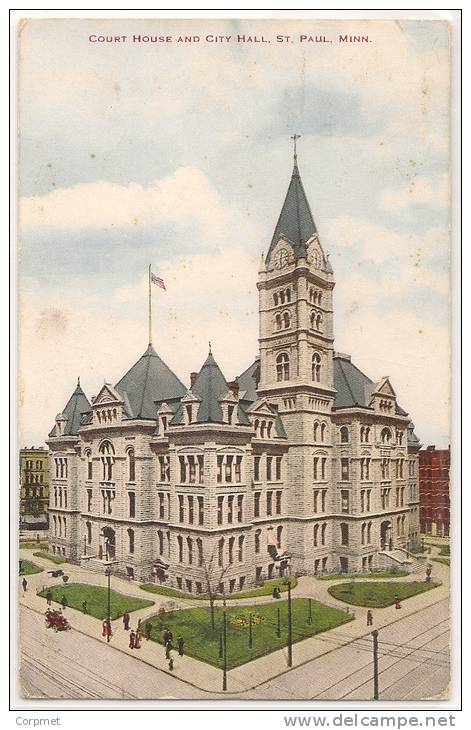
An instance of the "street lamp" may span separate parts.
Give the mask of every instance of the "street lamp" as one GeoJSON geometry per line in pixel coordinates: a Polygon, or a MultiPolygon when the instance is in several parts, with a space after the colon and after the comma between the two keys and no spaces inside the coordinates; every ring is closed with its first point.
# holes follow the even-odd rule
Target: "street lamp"
{"type": "Polygon", "coordinates": [[[253,643],[252,624],[252,615],[250,612],[249,619],[249,648],[251,648],[253,647],[253,643]]]}
{"type": "Polygon", "coordinates": [[[107,578],[107,642],[110,642],[111,626],[111,589],[110,585],[111,573],[111,568],[107,567],[105,570],[105,575],[107,578]]]}
{"type": "Polygon", "coordinates": [[[308,600],[308,616],[307,621],[308,625],[312,625],[312,602],[310,597],[308,600]]]}
{"type": "Polygon", "coordinates": [[[292,668],[292,616],[291,593],[291,583],[289,578],[285,581],[285,585],[287,585],[288,595],[288,666],[292,668]]]}

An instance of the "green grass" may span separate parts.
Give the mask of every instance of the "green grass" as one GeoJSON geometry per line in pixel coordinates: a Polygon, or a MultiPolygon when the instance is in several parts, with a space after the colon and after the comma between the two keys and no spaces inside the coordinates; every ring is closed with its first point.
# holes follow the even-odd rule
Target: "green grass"
{"type": "Polygon", "coordinates": [[[40,567],[34,563],[28,560],[21,559],[19,562],[21,565],[21,569],[19,573],[21,575],[30,575],[39,573],[43,572],[43,568],[40,567]]]}
{"type": "Polygon", "coordinates": [[[448,557],[435,557],[430,559],[434,562],[435,562],[444,564],[448,566],[450,566],[450,558],[448,557]]]}
{"type": "Polygon", "coordinates": [[[20,539],[19,545],[20,549],[36,549],[47,550],[48,546],[48,542],[42,542],[38,543],[35,541],[21,541],[20,539]]]}
{"type": "MultiPolygon", "coordinates": [[[[239,608],[231,607],[226,608],[227,620],[227,667],[230,669],[287,646],[287,601],[278,601],[272,603],[239,608]],[[253,626],[253,647],[249,649],[249,636],[248,619],[251,612],[253,616],[262,618],[262,622],[253,626]],[[277,638],[277,612],[279,608],[281,619],[281,637],[277,638]],[[247,624],[244,626],[234,625],[230,620],[241,616],[247,624]]],[[[211,627],[209,607],[200,607],[168,612],[163,616],[155,615],[143,622],[143,632],[145,636],[146,624],[150,623],[152,628],[151,639],[162,644],[162,634],[166,627],[172,630],[175,648],[180,635],[184,640],[184,652],[190,656],[214,666],[222,667],[222,661],[219,657],[220,638],[222,630],[223,610],[219,605],[215,610],[215,631],[211,627]]],[[[292,599],[292,610],[293,643],[338,626],[353,619],[344,611],[326,606],[312,599],[312,625],[307,624],[308,612],[308,599],[292,599]]]]}
{"type": "Polygon", "coordinates": [[[378,579],[402,577],[407,576],[409,572],[401,570],[396,571],[388,571],[368,573],[340,574],[331,574],[319,577],[318,580],[330,581],[333,580],[351,580],[352,578],[373,579],[378,579]]]}
{"type": "Polygon", "coordinates": [[[333,597],[346,603],[358,606],[373,607],[379,608],[389,606],[394,604],[396,595],[403,600],[434,588],[441,584],[432,582],[428,583],[423,582],[391,583],[370,583],[364,582],[341,584],[329,587],[328,591],[333,597]]]}
{"type": "MultiPolygon", "coordinates": [[[[103,619],[107,617],[107,597],[108,593],[106,587],[75,583],[68,585],[58,585],[50,587],[53,601],[60,604],[64,595],[67,597],[67,606],[83,612],[82,605],[85,600],[87,603],[87,613],[92,616],[99,619],[103,619]]],[[[153,601],[126,596],[111,590],[111,619],[113,620],[123,615],[126,611],[130,613],[134,611],[154,605],[153,601]]],[[[49,589],[45,589],[38,594],[38,596],[45,598],[49,589]]]]}
{"type": "Polygon", "coordinates": [[[60,564],[67,563],[65,559],[59,556],[51,555],[45,552],[40,551],[32,553],[34,554],[32,555],[38,557],[45,559],[46,559],[56,564],[60,564]]]}
{"type": "MultiPolygon", "coordinates": [[[[248,591],[237,593],[230,593],[225,595],[227,600],[235,600],[263,596],[271,596],[274,587],[278,586],[281,592],[287,591],[287,586],[283,584],[280,579],[274,579],[265,582],[264,584],[248,591]]],[[[193,600],[208,600],[208,596],[206,593],[198,594],[189,594],[157,584],[149,583],[140,585],[141,589],[151,593],[173,598],[193,600]]],[[[291,577],[291,587],[294,588],[297,584],[297,577],[291,577]]],[[[218,600],[221,600],[220,595],[218,600]]]]}
{"type": "Polygon", "coordinates": [[[439,554],[441,556],[450,556],[450,547],[448,544],[428,543],[427,544],[428,546],[435,547],[440,549],[439,554]]]}

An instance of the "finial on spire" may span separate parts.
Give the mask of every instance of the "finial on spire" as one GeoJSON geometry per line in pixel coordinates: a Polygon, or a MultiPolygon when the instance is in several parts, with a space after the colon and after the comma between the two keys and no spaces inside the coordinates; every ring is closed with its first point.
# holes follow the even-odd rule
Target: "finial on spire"
{"type": "Polygon", "coordinates": [[[80,376],[78,376],[77,383],[77,387],[80,387],[80,376]]]}
{"type": "Polygon", "coordinates": [[[211,343],[211,341],[209,341],[209,354],[212,354],[211,343]]]}
{"type": "Polygon", "coordinates": [[[292,141],[293,139],[294,147],[294,160],[295,166],[297,163],[297,140],[301,138],[301,135],[294,133],[291,137],[292,141]]]}

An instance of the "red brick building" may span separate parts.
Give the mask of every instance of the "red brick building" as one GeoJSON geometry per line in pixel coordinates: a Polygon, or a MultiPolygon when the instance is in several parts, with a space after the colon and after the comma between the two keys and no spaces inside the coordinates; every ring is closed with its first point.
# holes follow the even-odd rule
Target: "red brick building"
{"type": "Polygon", "coordinates": [[[438,450],[432,445],[419,452],[419,483],[420,505],[420,524],[421,532],[442,536],[449,535],[450,523],[449,473],[450,461],[450,448],[443,450],[438,450]]]}

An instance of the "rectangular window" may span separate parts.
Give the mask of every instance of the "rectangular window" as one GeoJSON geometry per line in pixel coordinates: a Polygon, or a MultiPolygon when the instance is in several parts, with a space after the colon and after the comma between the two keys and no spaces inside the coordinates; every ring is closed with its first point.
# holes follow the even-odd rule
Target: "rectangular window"
{"type": "Polygon", "coordinates": [[[235,463],[235,482],[239,484],[242,480],[241,476],[242,456],[236,456],[235,463]]]}
{"type": "Polygon", "coordinates": [[[322,512],[324,513],[326,510],[326,500],[327,490],[323,489],[321,493],[322,501],[322,512]]]}
{"type": "Polygon", "coordinates": [[[93,463],[90,456],[88,463],[87,464],[87,478],[88,480],[92,480],[93,478],[93,463]]]}
{"type": "Polygon", "coordinates": [[[180,472],[180,481],[181,483],[185,483],[187,478],[187,474],[185,457],[181,455],[179,456],[180,472]]]}
{"type": "Polygon", "coordinates": [[[237,498],[237,519],[238,523],[243,522],[243,495],[238,495],[237,498]]]}
{"type": "Polygon", "coordinates": [[[324,481],[326,477],[326,464],[327,460],[324,456],[321,460],[321,480],[324,481]]]}
{"type": "Polygon", "coordinates": [[[260,506],[261,492],[255,492],[254,495],[254,517],[260,517],[260,506]]]}
{"type": "Polygon", "coordinates": [[[164,494],[165,493],[161,492],[159,494],[158,492],[159,504],[159,518],[164,520],[165,516],[164,495],[164,494]]]}
{"type": "Polygon", "coordinates": [[[165,458],[164,456],[159,456],[160,474],[160,481],[164,482],[166,479],[165,458]]]}
{"type": "Polygon", "coordinates": [[[194,484],[196,481],[196,466],[195,457],[191,454],[189,457],[188,455],[189,473],[189,483],[194,484]]]}
{"type": "Polygon", "coordinates": [[[266,512],[267,516],[271,516],[272,514],[272,502],[273,492],[271,491],[267,491],[266,500],[266,512]]]}
{"type": "Polygon", "coordinates": [[[281,481],[282,477],[282,457],[280,456],[279,455],[276,459],[275,465],[276,469],[276,479],[277,481],[281,481]]]}
{"type": "Polygon", "coordinates": [[[318,469],[319,459],[318,457],[314,457],[313,462],[313,480],[316,481],[318,480],[318,469]]]}
{"type": "Polygon", "coordinates": [[[227,457],[226,455],[225,472],[225,479],[226,483],[231,483],[232,481],[232,469],[233,457],[232,455],[228,455],[227,457]]]}
{"type": "Polygon", "coordinates": [[[259,482],[260,480],[260,465],[261,457],[259,456],[255,456],[254,459],[254,481],[259,482]]]}
{"type": "Polygon", "coordinates": [[[179,521],[180,523],[184,522],[184,496],[182,495],[178,495],[179,507],[179,521]]]}
{"type": "Polygon", "coordinates": [[[345,481],[349,480],[349,459],[347,458],[341,458],[341,481],[345,481]]]}
{"type": "Polygon", "coordinates": [[[272,458],[271,456],[267,456],[266,461],[266,475],[267,481],[272,481],[272,458]]]}
{"type": "Polygon", "coordinates": [[[316,489],[313,494],[313,512],[316,514],[318,511],[318,505],[319,491],[320,490],[316,489]]]}
{"type": "Polygon", "coordinates": [[[281,505],[282,499],[282,491],[277,491],[276,494],[276,514],[280,515],[282,511],[282,503],[281,505]]]}
{"type": "Polygon", "coordinates": [[[234,495],[229,495],[228,497],[227,518],[227,522],[232,525],[233,519],[233,513],[234,499],[234,495]]]}
{"type": "Polygon", "coordinates": [[[129,509],[129,517],[131,518],[135,518],[135,494],[134,492],[130,492],[129,491],[128,496],[129,504],[128,502],[129,509]]]}
{"type": "Polygon", "coordinates": [[[188,496],[188,522],[193,525],[194,519],[194,500],[193,496],[188,496]]]}
{"type": "Polygon", "coordinates": [[[218,454],[217,459],[217,482],[220,483],[222,482],[222,478],[223,460],[223,456],[218,454]]]}
{"type": "MultiPolygon", "coordinates": [[[[91,488],[87,489],[87,511],[90,512],[92,511],[92,505],[93,493],[91,488]]],[[[57,506],[57,504],[56,491],[55,492],[55,502],[57,506]]]]}
{"type": "Polygon", "coordinates": [[[198,465],[198,480],[199,484],[203,484],[204,482],[204,458],[203,454],[199,454],[197,457],[198,465]]]}
{"type": "Polygon", "coordinates": [[[341,509],[342,513],[347,513],[350,511],[349,508],[349,494],[348,490],[341,490],[341,509]]]}
{"type": "Polygon", "coordinates": [[[204,500],[202,496],[198,496],[198,523],[199,525],[203,525],[204,521],[204,500]]]}
{"type": "Polygon", "coordinates": [[[134,553],[134,531],[132,530],[128,530],[129,546],[129,552],[130,554],[134,553]]]}
{"type": "Polygon", "coordinates": [[[222,496],[218,496],[217,518],[217,524],[221,526],[223,519],[223,505],[224,497],[222,496]]]}

